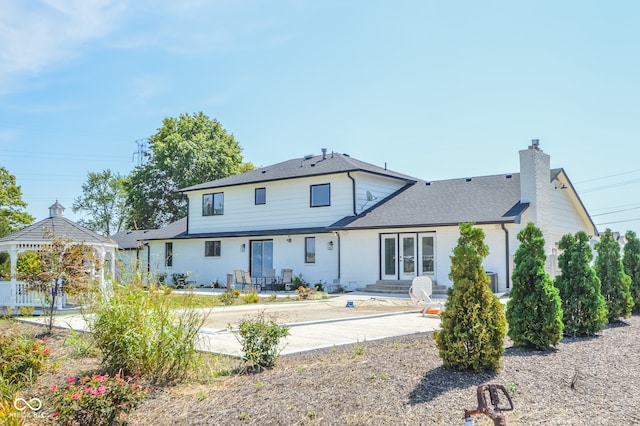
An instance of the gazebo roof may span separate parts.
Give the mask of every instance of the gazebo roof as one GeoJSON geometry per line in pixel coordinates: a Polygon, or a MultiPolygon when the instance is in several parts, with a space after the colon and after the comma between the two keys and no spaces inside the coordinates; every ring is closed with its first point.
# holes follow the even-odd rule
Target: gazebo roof
{"type": "Polygon", "coordinates": [[[62,216],[64,209],[56,200],[56,203],[50,207],[50,217],[30,225],[10,235],[0,238],[0,243],[34,243],[52,240],[52,235],[56,237],[89,244],[98,244],[115,245],[115,242],[109,238],[100,235],[62,216]]]}

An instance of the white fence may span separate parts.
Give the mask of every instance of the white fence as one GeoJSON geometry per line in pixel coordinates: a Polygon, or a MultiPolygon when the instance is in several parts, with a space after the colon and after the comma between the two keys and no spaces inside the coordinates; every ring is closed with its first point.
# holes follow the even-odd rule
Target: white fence
{"type": "MultiPolygon", "coordinates": [[[[29,290],[27,284],[23,282],[13,281],[0,281],[0,307],[8,307],[13,308],[23,306],[32,306],[37,308],[42,307],[46,302],[45,294],[38,291],[29,290]]],[[[67,302],[66,294],[62,293],[57,295],[56,308],[59,309],[63,308],[67,302]]]]}

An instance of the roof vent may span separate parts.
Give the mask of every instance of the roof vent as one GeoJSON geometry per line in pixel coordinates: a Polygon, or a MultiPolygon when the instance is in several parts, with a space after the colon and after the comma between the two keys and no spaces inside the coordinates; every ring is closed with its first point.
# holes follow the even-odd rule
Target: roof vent
{"type": "Polygon", "coordinates": [[[324,160],[326,159],[327,149],[328,148],[323,148],[321,149],[322,153],[322,159],[324,160]]]}
{"type": "Polygon", "coordinates": [[[262,170],[261,173],[264,174],[266,173],[266,170],[262,170]]]}
{"type": "Polygon", "coordinates": [[[426,186],[431,186],[431,182],[428,181],[426,182],[425,183],[426,186]]]}
{"type": "Polygon", "coordinates": [[[315,156],[312,154],[308,154],[304,156],[304,159],[307,160],[311,159],[315,156]]]}
{"type": "Polygon", "coordinates": [[[343,156],[348,157],[350,157],[350,155],[346,153],[343,153],[343,156]]]}
{"type": "Polygon", "coordinates": [[[472,180],[472,178],[468,177],[464,180],[466,180],[466,182],[471,182],[472,180]]]}
{"type": "Polygon", "coordinates": [[[512,178],[512,174],[507,174],[506,177],[508,179],[512,178]]]}

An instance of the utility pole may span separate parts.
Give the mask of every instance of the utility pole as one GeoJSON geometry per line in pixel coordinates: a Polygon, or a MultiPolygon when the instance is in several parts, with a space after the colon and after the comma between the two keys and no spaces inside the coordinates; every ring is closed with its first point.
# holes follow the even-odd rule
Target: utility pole
{"type": "Polygon", "coordinates": [[[144,138],[145,139],[139,139],[133,142],[137,144],[137,151],[133,153],[132,157],[132,161],[136,161],[135,160],[136,155],[138,159],[138,166],[142,166],[142,165],[144,161],[144,156],[146,152],[145,147],[146,149],[146,143],[148,139],[144,138]]]}

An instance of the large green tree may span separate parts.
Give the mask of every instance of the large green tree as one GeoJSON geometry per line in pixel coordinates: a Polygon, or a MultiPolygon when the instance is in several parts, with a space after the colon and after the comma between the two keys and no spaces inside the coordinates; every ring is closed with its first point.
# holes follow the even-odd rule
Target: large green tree
{"type": "Polygon", "coordinates": [[[625,235],[626,242],[624,248],[624,254],[622,260],[625,273],[631,278],[631,294],[634,301],[633,312],[636,313],[640,312],[640,239],[638,239],[635,232],[631,231],[627,231],[625,235]]]}
{"type": "Polygon", "coordinates": [[[589,237],[585,232],[579,231],[575,235],[567,234],[562,237],[559,243],[559,247],[562,251],[558,258],[558,262],[562,272],[555,280],[555,284],[559,291],[562,303],[564,330],[564,335],[581,336],[591,336],[601,330],[607,322],[607,310],[605,301],[601,291],[601,284],[591,264],[593,257],[592,250],[589,244],[589,237]]]}
{"type": "Polygon", "coordinates": [[[544,247],[545,242],[541,230],[532,223],[528,225],[518,233],[519,246],[515,254],[515,268],[512,275],[513,285],[507,307],[506,316],[509,327],[508,334],[516,346],[533,348],[539,350],[544,350],[552,346],[556,346],[561,339],[563,330],[561,301],[558,290],[544,269],[546,258],[544,247]]]}
{"type": "Polygon", "coordinates": [[[92,172],[88,173],[87,182],[82,185],[83,195],[75,199],[72,206],[74,212],[82,211],[89,214],[89,219],[78,219],[78,223],[98,233],[108,236],[122,230],[126,216],[126,194],[124,186],[125,178],[118,174],[108,169],[101,172],[95,173],[92,172]]]}
{"type": "Polygon", "coordinates": [[[22,198],[21,188],[16,183],[16,179],[14,175],[10,174],[6,168],[0,166],[0,237],[8,235],[32,223],[36,219],[24,210],[27,205],[22,198]]]}
{"type": "Polygon", "coordinates": [[[242,169],[241,147],[236,141],[233,135],[228,133],[218,121],[200,112],[192,115],[184,114],[177,118],[164,118],[162,127],[149,139],[149,151],[145,153],[146,163],[135,168],[126,183],[127,203],[129,210],[128,227],[135,229],[157,228],[186,216],[187,196],[177,191],[182,188],[239,173],[242,169]]]}
{"type": "Polygon", "coordinates": [[[599,242],[595,244],[595,248],[598,253],[595,264],[596,273],[601,283],[601,291],[606,303],[607,311],[607,318],[609,322],[616,322],[631,315],[633,304],[633,300],[630,290],[631,278],[625,273],[620,254],[620,245],[615,239],[611,230],[607,228],[600,238],[599,242]]]}
{"type": "Polygon", "coordinates": [[[482,265],[482,261],[489,253],[488,247],[484,242],[484,233],[482,229],[476,228],[470,223],[460,224],[460,236],[451,258],[451,268],[449,276],[454,285],[448,291],[448,297],[445,311],[441,315],[441,330],[433,333],[444,367],[457,370],[497,370],[500,365],[500,359],[504,351],[504,337],[506,333],[506,322],[504,308],[502,304],[489,288],[489,279],[482,265]]]}

